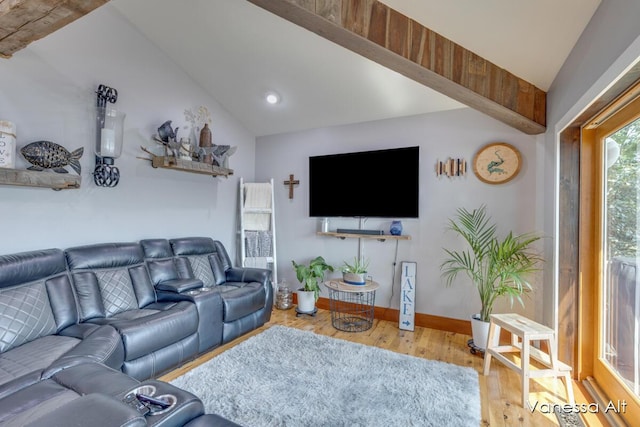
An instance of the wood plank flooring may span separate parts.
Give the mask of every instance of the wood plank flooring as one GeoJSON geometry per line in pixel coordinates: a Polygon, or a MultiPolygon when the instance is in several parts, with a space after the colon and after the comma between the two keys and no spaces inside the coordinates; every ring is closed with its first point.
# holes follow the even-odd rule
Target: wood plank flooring
{"type": "MultiPolygon", "coordinates": [[[[558,422],[554,414],[545,414],[538,410],[533,412],[520,406],[520,376],[500,363],[492,360],[489,376],[482,376],[483,360],[481,356],[471,354],[466,344],[470,337],[465,335],[419,327],[413,332],[399,330],[396,323],[387,321],[375,320],[372,328],[364,332],[354,333],[341,332],[332,327],[329,310],[319,310],[316,317],[305,316],[297,317],[294,309],[283,311],[274,309],[270,322],[264,326],[181,367],[160,378],[165,381],[170,381],[252,336],[275,324],[311,331],[315,333],[378,347],[418,357],[446,362],[473,368],[479,373],[479,380],[482,410],[482,426],[529,426],[534,427],[557,426],[558,422]]],[[[531,403],[563,403],[566,397],[564,384],[561,379],[544,378],[531,380],[529,398],[531,403]]],[[[574,390],[577,402],[591,402],[584,390],[578,383],[574,382],[574,390]]],[[[598,416],[588,415],[585,419],[589,426],[607,426],[606,422],[598,416]]]]}

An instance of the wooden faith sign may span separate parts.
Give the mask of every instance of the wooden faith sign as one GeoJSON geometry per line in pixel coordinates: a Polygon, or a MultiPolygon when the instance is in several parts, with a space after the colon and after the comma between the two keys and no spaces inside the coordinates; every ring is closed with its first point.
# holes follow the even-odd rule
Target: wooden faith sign
{"type": "Polygon", "coordinates": [[[295,180],[294,178],[294,174],[290,174],[289,176],[289,180],[288,181],[284,181],[284,185],[288,185],[289,187],[289,199],[293,199],[294,195],[294,185],[298,185],[300,183],[299,180],[295,180]]]}
{"type": "Polygon", "coordinates": [[[401,282],[400,307],[399,328],[405,330],[414,331],[415,325],[415,292],[416,262],[401,262],[401,282]]]}

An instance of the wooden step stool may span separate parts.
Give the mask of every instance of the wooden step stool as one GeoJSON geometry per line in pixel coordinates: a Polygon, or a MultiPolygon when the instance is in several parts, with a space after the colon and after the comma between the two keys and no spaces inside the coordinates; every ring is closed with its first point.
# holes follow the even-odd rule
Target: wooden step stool
{"type": "Polygon", "coordinates": [[[575,404],[571,376],[571,367],[557,360],[557,338],[554,330],[514,313],[498,314],[491,315],[489,334],[484,361],[484,376],[488,375],[492,356],[521,375],[522,393],[522,406],[526,408],[529,404],[528,399],[530,378],[545,377],[564,377],[569,404],[575,404]],[[511,345],[500,346],[498,342],[501,328],[503,328],[511,333],[511,345]],[[548,341],[549,354],[531,346],[531,341],[548,341]],[[521,357],[521,367],[517,365],[501,353],[519,352],[521,357]],[[547,369],[530,370],[530,357],[543,364],[547,369]]]}

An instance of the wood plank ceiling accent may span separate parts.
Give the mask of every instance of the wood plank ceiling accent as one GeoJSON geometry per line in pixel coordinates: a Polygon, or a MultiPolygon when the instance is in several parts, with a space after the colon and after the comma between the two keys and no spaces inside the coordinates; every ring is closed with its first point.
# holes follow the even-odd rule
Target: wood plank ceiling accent
{"type": "Polygon", "coordinates": [[[108,2],[108,0],[0,0],[0,58],[8,58],[34,41],[42,38],[83,16],[100,6],[108,2]]]}
{"type": "Polygon", "coordinates": [[[247,0],[252,3],[382,65],[507,124],[528,134],[540,134],[546,130],[546,93],[532,84],[518,77],[376,0],[247,0]]]}

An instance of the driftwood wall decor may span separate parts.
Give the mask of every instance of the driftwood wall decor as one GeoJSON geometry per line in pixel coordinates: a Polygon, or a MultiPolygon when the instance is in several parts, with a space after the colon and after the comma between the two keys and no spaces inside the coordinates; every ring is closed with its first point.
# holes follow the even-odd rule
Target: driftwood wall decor
{"type": "Polygon", "coordinates": [[[466,175],[467,167],[467,162],[462,158],[449,158],[443,161],[437,160],[436,163],[436,177],[446,176],[449,178],[458,177],[462,177],[466,175]]]}
{"type": "Polygon", "coordinates": [[[48,35],[108,2],[108,0],[0,0],[0,58],[9,58],[16,52],[24,48],[32,42],[48,35]]]}

